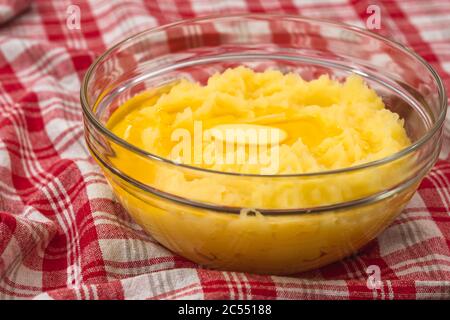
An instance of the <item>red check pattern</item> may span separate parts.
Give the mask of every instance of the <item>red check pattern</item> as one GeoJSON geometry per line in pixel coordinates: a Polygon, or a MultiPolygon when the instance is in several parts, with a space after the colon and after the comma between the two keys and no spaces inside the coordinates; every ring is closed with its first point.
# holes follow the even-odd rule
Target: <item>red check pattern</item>
{"type": "Polygon", "coordinates": [[[126,36],[150,27],[186,18],[215,13],[256,12],[286,13],[337,20],[364,27],[368,17],[367,8],[373,3],[381,8],[381,33],[409,45],[434,66],[450,90],[450,1],[434,0],[377,1],[335,0],[304,1],[296,0],[197,0],[193,1],[175,0],[79,0],[0,0],[0,299],[216,299],[397,299],[450,298],[450,122],[446,123],[444,146],[441,159],[423,182],[407,208],[387,230],[355,256],[321,269],[289,277],[278,277],[206,270],[166,250],[134,224],[116,201],[102,174],[87,152],[84,142],[79,97],[80,81],[87,68],[103,50],[126,36]],[[372,265],[380,267],[382,284],[381,289],[369,289],[367,268],[372,265]],[[81,15],[80,30],[69,27],[67,17],[78,8],[81,15]]]}

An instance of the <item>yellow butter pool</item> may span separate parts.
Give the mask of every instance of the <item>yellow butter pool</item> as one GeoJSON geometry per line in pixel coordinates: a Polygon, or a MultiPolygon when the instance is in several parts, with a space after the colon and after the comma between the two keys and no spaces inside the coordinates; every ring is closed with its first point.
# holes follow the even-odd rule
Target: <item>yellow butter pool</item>
{"type": "Polygon", "coordinates": [[[261,273],[287,274],[318,267],[349,255],[378,234],[399,212],[414,192],[415,184],[394,194],[379,195],[402,182],[410,167],[408,159],[348,172],[339,169],[362,165],[386,157],[408,146],[410,142],[398,115],[386,109],[381,98],[355,74],[339,82],[324,76],[309,82],[294,74],[284,74],[274,69],[259,73],[240,66],[212,76],[205,85],[183,80],[166,87],[141,93],[126,102],[110,117],[107,126],[118,137],[147,152],[190,167],[158,162],[137,156],[119,145],[112,145],[110,161],[115,168],[161,194],[157,196],[118,178],[104,170],[118,198],[135,220],[166,247],[196,262],[209,267],[261,273]],[[311,213],[296,213],[295,209],[316,208],[354,201],[377,195],[379,199],[367,205],[351,206],[311,213]],[[257,134],[255,140],[236,141],[226,136],[225,129],[241,134],[249,128],[273,138],[270,143],[257,134]],[[290,214],[260,214],[261,210],[291,209],[290,214]],[[241,208],[240,213],[229,213],[227,208],[241,208]],[[182,138],[189,138],[189,144],[181,144],[182,138]],[[242,158],[238,159],[238,145],[242,158]],[[181,202],[195,202],[189,206],[181,202]],[[265,162],[261,152],[264,148],[265,162]]]}

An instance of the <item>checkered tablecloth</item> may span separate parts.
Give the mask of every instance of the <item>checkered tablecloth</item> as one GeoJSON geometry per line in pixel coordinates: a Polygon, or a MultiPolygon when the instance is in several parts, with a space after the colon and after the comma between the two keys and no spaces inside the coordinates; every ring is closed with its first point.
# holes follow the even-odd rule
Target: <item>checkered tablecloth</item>
{"type": "Polygon", "coordinates": [[[102,174],[87,152],[84,142],[79,97],[80,81],[91,62],[108,47],[126,36],[157,25],[205,14],[247,12],[289,13],[336,20],[364,27],[369,15],[367,7],[374,4],[381,8],[381,33],[409,45],[434,66],[450,90],[450,1],[437,0],[433,1],[409,0],[402,1],[310,0],[192,0],[83,0],[0,0],[0,299],[40,298],[69,299],[178,299],[182,298],[203,299],[363,299],[450,298],[450,124],[446,124],[444,146],[440,160],[423,182],[409,205],[390,227],[355,256],[317,270],[290,277],[267,276],[207,270],[168,251],[143,232],[128,216],[116,201],[102,174]],[[380,267],[381,289],[370,289],[367,285],[369,266],[380,267]],[[68,27],[77,20],[67,19],[80,12],[80,29],[68,27]]]}

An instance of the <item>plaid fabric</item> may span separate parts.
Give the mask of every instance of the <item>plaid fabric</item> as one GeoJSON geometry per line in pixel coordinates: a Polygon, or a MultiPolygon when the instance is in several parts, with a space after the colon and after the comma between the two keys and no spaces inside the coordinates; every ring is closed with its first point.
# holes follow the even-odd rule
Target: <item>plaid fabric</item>
{"type": "Polygon", "coordinates": [[[439,0],[374,1],[338,0],[303,1],[297,0],[197,0],[193,1],[173,0],[89,0],[81,1],[59,0],[0,0],[0,299],[36,298],[41,299],[179,299],[183,298],[206,299],[359,299],[450,298],[450,121],[445,130],[444,148],[440,160],[423,182],[407,208],[387,230],[355,256],[323,268],[291,277],[260,276],[247,274],[206,270],[166,250],[134,224],[116,201],[98,167],[89,156],[84,143],[79,92],[81,78],[96,56],[114,43],[128,35],[153,26],[204,14],[242,12],[277,12],[332,19],[364,27],[368,5],[375,4],[381,8],[381,33],[411,46],[434,66],[450,90],[450,2],[439,0]],[[381,289],[369,289],[367,283],[371,265],[379,266],[381,274],[381,289]],[[75,28],[77,21],[68,19],[79,8],[81,29],[75,28]]]}

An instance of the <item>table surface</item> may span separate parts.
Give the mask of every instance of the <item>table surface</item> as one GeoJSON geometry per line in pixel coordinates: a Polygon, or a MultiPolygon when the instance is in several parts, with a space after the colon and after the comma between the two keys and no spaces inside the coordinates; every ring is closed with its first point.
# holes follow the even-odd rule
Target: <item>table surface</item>
{"type": "Polygon", "coordinates": [[[116,201],[102,174],[87,152],[84,142],[79,97],[80,81],[91,62],[108,47],[126,36],[153,26],[205,14],[248,12],[288,13],[336,20],[364,27],[369,15],[367,7],[373,3],[381,9],[381,29],[377,31],[411,47],[433,65],[442,77],[448,89],[450,84],[450,1],[435,0],[375,1],[333,0],[308,1],[284,0],[227,0],[157,0],[146,1],[98,0],[71,1],[67,0],[2,0],[0,12],[0,299],[182,299],[355,299],[450,298],[450,199],[449,124],[445,127],[444,147],[439,161],[426,178],[408,206],[390,227],[355,256],[317,270],[290,277],[267,276],[207,270],[166,250],[135,225],[116,201]],[[371,265],[379,266],[382,285],[380,289],[368,289],[367,280],[371,265]],[[81,14],[81,29],[72,30],[67,27],[67,15],[75,9],[69,5],[77,5],[81,14]]]}

